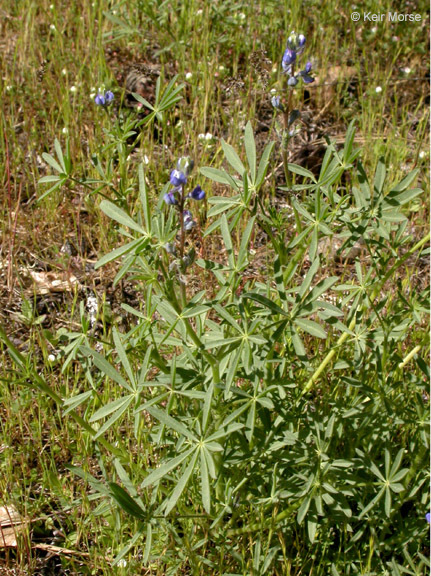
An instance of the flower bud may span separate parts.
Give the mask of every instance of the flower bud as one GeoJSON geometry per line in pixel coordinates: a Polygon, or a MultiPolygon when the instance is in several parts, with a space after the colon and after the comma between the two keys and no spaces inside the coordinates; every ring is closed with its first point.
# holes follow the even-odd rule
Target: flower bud
{"type": "Polygon", "coordinates": [[[293,76],[288,79],[288,86],[293,87],[295,87],[298,83],[298,79],[295,77],[293,76]]]}
{"type": "Polygon", "coordinates": [[[177,162],[176,169],[181,172],[187,177],[191,172],[193,168],[194,164],[193,160],[188,157],[181,157],[177,162]]]}
{"type": "Polygon", "coordinates": [[[188,194],[188,197],[198,201],[204,199],[205,195],[205,193],[199,185],[195,187],[193,191],[188,194]]]}

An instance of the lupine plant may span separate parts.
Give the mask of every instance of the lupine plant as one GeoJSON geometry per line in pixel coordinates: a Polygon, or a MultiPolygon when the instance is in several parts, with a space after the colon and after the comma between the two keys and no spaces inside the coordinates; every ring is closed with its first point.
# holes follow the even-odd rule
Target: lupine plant
{"type": "MultiPolygon", "coordinates": [[[[414,241],[407,227],[409,208],[423,191],[414,185],[419,173],[416,169],[395,184],[388,182],[385,161],[381,158],[373,175],[366,174],[355,145],[355,126],[350,123],[341,150],[330,140],[317,177],[304,167],[287,163],[287,146],[298,111],[292,109],[292,91],[299,82],[312,83],[310,63],[295,71],[305,47],[305,36],[290,34],[282,62],[286,101],[274,96],[273,105],[283,116],[282,150],[287,186],[289,172],[299,177],[293,189],[307,191],[305,201],[292,199],[298,225],[294,233],[283,211],[270,202],[267,175],[274,162],[272,141],[258,151],[251,121],[245,125],[243,143],[236,147],[221,139],[225,165],[200,167],[200,174],[216,184],[220,194],[210,195],[211,184],[191,186],[193,162],[182,155],[162,189],[149,187],[144,163],[138,167],[139,210],[132,211],[123,193],[121,203],[113,187],[99,206],[114,222],[124,243],[99,259],[96,268],[119,261],[115,284],[131,277],[139,297],[139,305],[121,304],[131,320],[125,332],[113,326],[111,339],[97,340],[83,320],[82,338],[74,333],[66,361],[78,358],[89,386],[61,400],[37,372],[32,378],[26,360],[4,333],[0,333],[25,379],[58,402],[96,443],[102,475],[91,475],[81,465],[69,468],[90,485],[93,498],[102,500],[95,511],[130,539],[116,554],[114,565],[135,558],[136,564],[161,573],[298,574],[421,574],[426,569],[424,511],[429,509],[426,466],[429,445],[422,380],[429,377],[429,369],[419,353],[427,339],[420,329],[427,311],[427,293],[410,294],[396,277],[403,264],[420,256],[430,236],[414,241]],[[321,242],[340,236],[339,260],[360,238],[363,255],[348,269],[329,276],[321,242]],[[203,242],[217,236],[221,248],[196,258],[193,243],[198,227],[193,211],[204,199],[210,206],[203,242]],[[260,276],[252,272],[256,254],[250,245],[257,230],[265,235],[267,260],[260,276]],[[389,280],[395,280],[393,294],[386,291],[389,280]],[[198,290],[190,280],[199,279],[198,290]]],[[[46,154],[45,159],[59,175],[53,176],[54,188],[71,178],[72,170],[57,141],[55,145],[58,161],[46,154]]],[[[124,151],[124,138],[110,130],[111,150],[124,151]]],[[[112,97],[104,92],[95,104],[105,108],[112,97]]],[[[161,111],[155,105],[151,121],[161,111]]]]}

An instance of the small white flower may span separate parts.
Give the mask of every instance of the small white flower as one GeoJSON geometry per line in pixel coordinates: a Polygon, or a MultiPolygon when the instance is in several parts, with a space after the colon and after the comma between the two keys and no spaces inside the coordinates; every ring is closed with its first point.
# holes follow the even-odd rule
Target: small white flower
{"type": "Polygon", "coordinates": [[[201,16],[203,14],[203,10],[202,9],[198,9],[196,12],[197,17],[198,16],[201,16]]]}
{"type": "Polygon", "coordinates": [[[238,15],[238,19],[242,21],[244,21],[246,19],[246,15],[243,13],[239,13],[238,15]]]}
{"type": "Polygon", "coordinates": [[[49,7],[50,10],[54,10],[54,4],[51,4],[49,7]]]}
{"type": "Polygon", "coordinates": [[[50,361],[51,363],[56,361],[56,356],[53,354],[49,354],[48,359],[49,363],[50,361]]]}
{"type": "Polygon", "coordinates": [[[117,10],[113,10],[112,13],[114,15],[118,14],[117,13],[117,10]]]}
{"type": "Polygon", "coordinates": [[[427,154],[426,152],[422,150],[419,154],[419,158],[422,159],[426,158],[427,154]]]}
{"type": "Polygon", "coordinates": [[[207,141],[211,141],[213,139],[213,135],[211,133],[207,132],[205,135],[205,140],[207,141]]]}
{"type": "Polygon", "coordinates": [[[11,91],[13,88],[13,86],[11,85],[7,85],[5,88],[7,92],[11,91]]]}
{"type": "Polygon", "coordinates": [[[381,86],[377,86],[375,89],[375,92],[378,94],[382,92],[382,88],[381,86]]]}
{"type": "Polygon", "coordinates": [[[67,71],[64,67],[61,72],[62,75],[65,76],[67,75],[67,71]]]}
{"type": "Polygon", "coordinates": [[[70,87],[70,92],[75,93],[77,92],[77,87],[74,85],[70,87]]]}
{"type": "Polygon", "coordinates": [[[274,74],[276,74],[278,69],[276,64],[274,67],[273,65],[272,72],[274,74]]]}
{"type": "Polygon", "coordinates": [[[149,163],[149,157],[146,155],[144,155],[142,161],[143,159],[143,163],[146,165],[150,164],[149,163]]]}
{"type": "Polygon", "coordinates": [[[62,130],[62,133],[65,135],[67,135],[69,132],[68,128],[66,127],[65,126],[62,130]]]}
{"type": "Polygon", "coordinates": [[[185,76],[186,81],[187,80],[191,80],[193,78],[193,74],[191,72],[187,72],[185,76]]]}
{"type": "Polygon", "coordinates": [[[56,31],[56,26],[53,24],[51,24],[50,27],[50,29],[54,31],[55,29],[56,31]]]}
{"type": "Polygon", "coordinates": [[[93,327],[96,321],[97,311],[98,313],[98,307],[97,298],[94,296],[90,296],[87,298],[86,305],[87,309],[89,312],[90,319],[90,323],[91,327],[93,327]]]}
{"type": "Polygon", "coordinates": [[[226,68],[222,65],[219,65],[218,70],[221,72],[223,72],[225,69],[226,68]]]}
{"type": "Polygon", "coordinates": [[[273,88],[270,90],[270,94],[272,95],[276,95],[277,91],[275,88],[273,88]]]}
{"type": "Polygon", "coordinates": [[[376,34],[378,29],[376,26],[375,26],[371,28],[371,32],[374,34],[376,34]]]}
{"type": "Polygon", "coordinates": [[[197,137],[199,141],[200,140],[204,140],[205,138],[205,134],[203,133],[199,133],[197,137]]]}
{"type": "Polygon", "coordinates": [[[405,75],[409,75],[411,72],[412,71],[410,67],[406,66],[408,67],[401,68],[401,72],[405,74],[405,75]]]}
{"type": "Polygon", "coordinates": [[[118,564],[119,567],[126,567],[127,565],[127,561],[124,559],[120,559],[117,564],[118,564]]]}

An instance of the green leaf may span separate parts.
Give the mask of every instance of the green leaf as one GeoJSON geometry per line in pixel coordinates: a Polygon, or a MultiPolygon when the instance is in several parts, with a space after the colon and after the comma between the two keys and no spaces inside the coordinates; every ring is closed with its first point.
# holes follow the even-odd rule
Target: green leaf
{"type": "MultiPolygon", "coordinates": [[[[210,167],[200,167],[200,173],[204,176],[216,182],[228,185],[237,191],[239,188],[237,183],[226,171],[210,167]]],[[[209,201],[212,202],[214,198],[210,198],[209,201]]]]}
{"type": "Polygon", "coordinates": [[[269,159],[273,148],[276,142],[270,142],[265,148],[260,160],[259,165],[255,186],[256,190],[258,190],[262,184],[266,175],[267,170],[269,165],[269,159]]]}
{"type": "Polygon", "coordinates": [[[116,350],[122,365],[129,378],[130,384],[134,391],[136,391],[136,381],[135,374],[132,369],[130,363],[119,334],[118,330],[114,326],[113,331],[113,338],[116,350]]]}
{"type": "Polygon", "coordinates": [[[146,411],[163,424],[172,429],[182,436],[184,436],[193,442],[198,443],[198,440],[194,434],[190,431],[181,423],[169,415],[164,411],[152,406],[146,409],[146,411]]]}
{"type": "Polygon", "coordinates": [[[142,483],[142,489],[155,483],[181,464],[196,448],[193,446],[183,453],[176,457],[163,464],[158,468],[151,473],[145,479],[142,483]]]}
{"type": "Polygon", "coordinates": [[[62,177],[60,176],[53,175],[50,175],[42,177],[38,180],[38,184],[50,182],[58,182],[62,180],[62,177]]]}
{"type": "Polygon", "coordinates": [[[55,170],[62,176],[65,175],[65,169],[55,160],[53,156],[47,153],[42,153],[42,158],[55,170]]]}
{"type": "Polygon", "coordinates": [[[115,411],[112,415],[102,426],[97,432],[94,437],[96,439],[103,435],[123,414],[128,408],[133,401],[135,396],[127,396],[122,406],[115,411]]]}
{"type": "Polygon", "coordinates": [[[113,482],[109,482],[108,484],[112,498],[114,499],[125,512],[141,520],[145,519],[146,513],[137,503],[122,487],[117,484],[113,482]]]}
{"type": "Polygon", "coordinates": [[[140,200],[143,212],[145,225],[148,232],[151,234],[152,227],[151,216],[151,210],[149,198],[147,191],[145,179],[144,168],[143,162],[139,165],[138,172],[139,186],[140,200]]]}
{"type": "Polygon", "coordinates": [[[294,322],[296,326],[300,327],[303,330],[313,336],[319,338],[323,338],[323,339],[327,337],[327,333],[318,323],[311,320],[305,319],[295,318],[294,322]]]}
{"type": "Polygon", "coordinates": [[[391,189],[391,192],[402,192],[406,190],[415,179],[419,173],[419,169],[414,169],[400,182],[391,189]]]}
{"type": "Polygon", "coordinates": [[[208,472],[208,468],[206,458],[206,452],[205,447],[202,447],[200,451],[201,475],[201,489],[202,501],[205,511],[210,515],[211,507],[211,499],[210,486],[208,472]]]}
{"type": "Polygon", "coordinates": [[[312,180],[315,184],[316,183],[316,179],[313,173],[310,171],[298,165],[290,163],[288,163],[288,169],[289,171],[294,173],[305,177],[312,180]]]}
{"type": "Polygon", "coordinates": [[[116,205],[106,200],[103,200],[100,205],[101,210],[109,217],[119,223],[127,227],[136,231],[145,236],[148,236],[147,232],[136,222],[127,214],[116,205]]]}
{"type": "Polygon", "coordinates": [[[221,142],[225,157],[229,163],[239,174],[241,178],[246,170],[236,151],[232,146],[222,139],[221,142]]]}
{"type": "Polygon", "coordinates": [[[250,299],[255,301],[261,304],[267,308],[273,313],[278,315],[289,316],[285,311],[276,304],[266,297],[262,295],[255,293],[250,292],[243,295],[242,294],[242,298],[246,299],[250,299]]]}
{"type": "Polygon", "coordinates": [[[198,451],[196,450],[194,455],[191,460],[184,473],[178,482],[171,496],[168,501],[167,506],[165,510],[165,516],[167,516],[174,507],[185,488],[194,470],[196,462],[198,455],[198,451]]]}
{"type": "Polygon", "coordinates": [[[302,502],[297,514],[297,521],[299,525],[301,525],[309,509],[311,501],[311,496],[307,495],[302,502]]]}
{"type": "Polygon", "coordinates": [[[312,263],[302,283],[298,294],[301,299],[307,293],[310,286],[314,277],[319,269],[320,261],[318,256],[312,263]]]}
{"type": "Polygon", "coordinates": [[[256,177],[256,146],[252,127],[250,121],[247,122],[244,133],[244,141],[246,152],[247,160],[250,171],[251,179],[254,186],[256,177]]]}
{"type": "Polygon", "coordinates": [[[384,158],[380,158],[376,169],[374,181],[374,190],[376,194],[380,195],[383,191],[383,187],[386,176],[386,168],[384,158]]]}
{"type": "Polygon", "coordinates": [[[118,373],[115,369],[102,355],[97,352],[86,346],[80,346],[80,349],[84,354],[92,356],[96,365],[107,377],[116,382],[121,386],[130,391],[128,392],[134,393],[134,390],[129,385],[122,375],[118,373]]]}
{"type": "Polygon", "coordinates": [[[124,405],[128,406],[133,398],[134,400],[135,395],[127,395],[129,396],[122,397],[110,402],[97,410],[91,417],[89,420],[90,422],[94,422],[103,418],[124,407],[124,405]]]}
{"type": "Polygon", "coordinates": [[[112,261],[129,252],[133,252],[136,249],[141,245],[143,245],[147,241],[140,238],[138,238],[129,243],[118,248],[107,254],[98,260],[95,265],[95,269],[97,269],[112,261]]]}
{"type": "Polygon", "coordinates": [[[60,143],[56,138],[54,142],[54,147],[60,164],[62,169],[62,172],[66,174],[68,172],[65,163],[63,154],[60,143]]]}

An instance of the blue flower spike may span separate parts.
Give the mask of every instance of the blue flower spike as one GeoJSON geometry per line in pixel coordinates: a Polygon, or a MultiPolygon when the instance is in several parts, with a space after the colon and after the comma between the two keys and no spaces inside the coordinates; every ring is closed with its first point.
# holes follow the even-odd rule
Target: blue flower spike
{"type": "Polygon", "coordinates": [[[429,511],[428,513],[426,513],[425,517],[427,522],[430,523],[431,517],[431,515],[429,511]]]}
{"type": "Polygon", "coordinates": [[[294,72],[294,66],[296,62],[305,49],[306,39],[303,34],[296,35],[293,31],[287,41],[287,46],[282,59],[282,67],[283,71],[288,77],[288,84],[290,87],[294,87],[298,84],[299,78],[302,78],[303,82],[307,84],[314,82],[314,78],[309,74],[311,70],[312,66],[311,62],[308,62],[303,70],[296,74],[294,72]]]}
{"type": "Polygon", "coordinates": [[[202,189],[199,185],[195,187],[193,191],[188,194],[188,197],[193,199],[197,201],[203,200],[205,197],[205,193],[202,189]]]}

